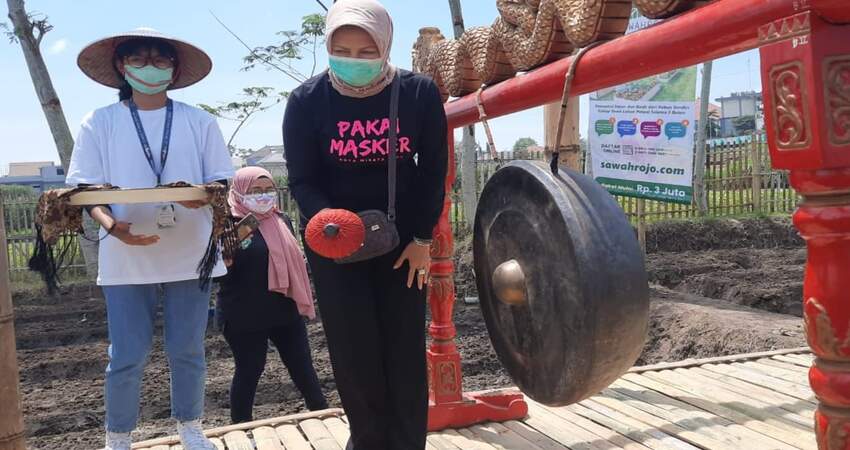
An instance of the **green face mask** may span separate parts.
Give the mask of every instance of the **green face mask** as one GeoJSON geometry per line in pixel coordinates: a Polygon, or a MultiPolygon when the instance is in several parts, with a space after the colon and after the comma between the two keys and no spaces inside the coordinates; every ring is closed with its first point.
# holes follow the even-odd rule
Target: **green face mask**
{"type": "Polygon", "coordinates": [[[384,61],[381,59],[365,59],[333,56],[332,54],[329,58],[329,66],[336,76],[348,85],[356,87],[362,87],[367,85],[373,81],[379,76],[383,69],[384,61]]]}
{"type": "Polygon", "coordinates": [[[124,77],[133,89],[144,94],[151,95],[159,93],[167,89],[172,82],[173,74],[173,68],[161,69],[152,65],[148,65],[141,68],[134,67],[130,65],[124,65],[125,71],[124,77]]]}

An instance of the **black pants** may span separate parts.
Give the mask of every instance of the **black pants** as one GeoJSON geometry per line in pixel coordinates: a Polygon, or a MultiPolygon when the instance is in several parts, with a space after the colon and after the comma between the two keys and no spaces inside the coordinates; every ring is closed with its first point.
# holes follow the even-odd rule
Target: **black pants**
{"type": "Polygon", "coordinates": [[[242,332],[229,330],[225,327],[223,334],[233,353],[235,361],[235,371],[230,390],[231,418],[234,424],[253,420],[253,404],[258,383],[265,367],[269,339],[273,342],[293,382],[305,398],[306,407],[310,410],[320,410],[328,407],[320,386],[313,364],[305,326],[300,317],[287,325],[261,331],[242,332]]]}
{"type": "Polygon", "coordinates": [[[425,291],[406,287],[407,265],[396,271],[392,267],[401,252],[401,248],[385,256],[359,263],[339,265],[312,252],[308,248],[307,253],[316,285],[318,301],[338,390],[350,425],[351,435],[348,448],[354,450],[424,450],[427,425],[428,394],[425,353],[425,291]]]}

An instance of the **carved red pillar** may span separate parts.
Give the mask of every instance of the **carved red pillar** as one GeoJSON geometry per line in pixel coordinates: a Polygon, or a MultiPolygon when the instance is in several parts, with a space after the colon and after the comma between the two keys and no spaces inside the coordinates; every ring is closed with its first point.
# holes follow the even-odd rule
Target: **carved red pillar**
{"type": "Polygon", "coordinates": [[[767,134],[773,167],[791,170],[791,184],[804,198],[794,217],[794,223],[807,243],[808,255],[804,286],[804,318],[808,341],[816,357],[809,375],[811,386],[820,402],[814,418],[818,445],[821,450],[850,449],[850,311],[850,25],[837,25],[850,17],[850,2],[796,0],[792,3],[800,13],[760,27],[762,78],[767,134]]]}
{"type": "Polygon", "coordinates": [[[521,393],[514,390],[486,393],[462,393],[461,360],[454,341],[456,333],[452,318],[455,299],[453,255],[453,237],[449,214],[451,207],[451,193],[455,178],[455,158],[453,130],[449,130],[449,166],[446,181],[446,197],[443,211],[434,233],[434,243],[432,249],[432,275],[428,293],[432,321],[428,329],[432,340],[427,355],[429,386],[429,406],[428,431],[462,427],[486,421],[503,421],[519,419],[527,415],[528,408],[521,393]]]}
{"type": "Polygon", "coordinates": [[[453,235],[449,215],[451,208],[451,192],[456,173],[453,141],[450,137],[449,148],[449,166],[446,181],[446,194],[443,211],[434,233],[434,244],[432,248],[432,275],[428,295],[432,321],[429,327],[429,333],[432,339],[427,355],[429,378],[429,398],[432,404],[439,404],[462,401],[460,357],[454,342],[456,331],[452,319],[455,299],[453,253],[453,235]]]}

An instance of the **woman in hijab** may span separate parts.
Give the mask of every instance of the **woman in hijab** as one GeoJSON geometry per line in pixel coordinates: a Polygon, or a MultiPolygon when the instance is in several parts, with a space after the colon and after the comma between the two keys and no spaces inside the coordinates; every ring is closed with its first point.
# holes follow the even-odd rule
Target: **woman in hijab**
{"type": "Polygon", "coordinates": [[[391,83],[397,78],[400,84],[397,135],[397,225],[401,245],[386,255],[351,264],[339,264],[308,249],[307,255],[312,271],[338,390],[351,427],[350,450],[421,449],[425,447],[428,395],[425,353],[425,290],[428,280],[432,232],[442,211],[448,152],[446,119],[438,88],[430,78],[396,68],[388,62],[394,28],[388,12],[375,0],[337,0],[328,13],[326,34],[330,69],[299,86],[288,99],[283,130],[291,190],[305,219],[310,219],[324,209],[344,209],[356,212],[373,209],[388,210],[387,163],[391,83]]]}
{"type": "Polygon", "coordinates": [[[234,424],[253,420],[253,403],[258,383],[265,367],[269,340],[274,344],[295,385],[305,398],[307,408],[311,410],[327,409],[327,404],[314,369],[305,325],[302,316],[311,319],[315,318],[312,292],[303,255],[293,234],[289,219],[277,209],[277,189],[269,172],[259,167],[248,167],[237,170],[227,199],[235,221],[252,214],[259,220],[259,228],[243,241],[232,260],[226,260],[229,274],[218,279],[220,289],[217,298],[217,319],[224,336],[234,355],[235,370],[230,393],[231,420],[234,424]]]}

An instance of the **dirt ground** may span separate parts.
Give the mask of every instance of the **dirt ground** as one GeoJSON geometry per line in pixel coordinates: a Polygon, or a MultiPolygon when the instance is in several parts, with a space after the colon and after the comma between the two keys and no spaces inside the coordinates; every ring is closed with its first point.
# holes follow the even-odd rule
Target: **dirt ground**
{"type": "MultiPolygon", "coordinates": [[[[741,221],[689,222],[653,226],[648,237],[647,267],[652,285],[650,332],[639,364],[802,346],[806,344],[799,309],[805,251],[787,219],[753,219],[741,221]]],[[[57,296],[15,294],[15,322],[29,449],[90,449],[102,446],[103,414],[103,372],[106,365],[107,336],[104,304],[98,289],[86,286],[69,289],[57,296]]],[[[457,301],[455,317],[466,391],[508,386],[512,383],[493,352],[478,306],[457,301]]],[[[168,370],[160,339],[157,339],[144,380],[140,427],[135,439],[145,439],[175,432],[170,417],[168,370]]],[[[233,369],[231,353],[220,334],[211,326],[207,337],[208,378],[206,408],[206,426],[229,424],[228,391],[233,369]]],[[[305,407],[279,359],[271,355],[257,394],[255,419],[304,411],[305,407]]],[[[332,406],[339,405],[320,321],[308,325],[315,365],[332,406]]],[[[457,283],[459,299],[476,296],[468,239],[457,242],[457,283]]]]}

